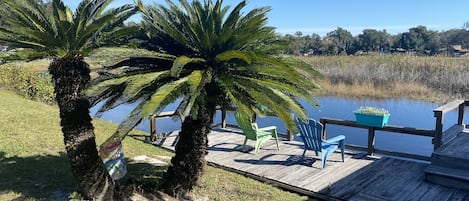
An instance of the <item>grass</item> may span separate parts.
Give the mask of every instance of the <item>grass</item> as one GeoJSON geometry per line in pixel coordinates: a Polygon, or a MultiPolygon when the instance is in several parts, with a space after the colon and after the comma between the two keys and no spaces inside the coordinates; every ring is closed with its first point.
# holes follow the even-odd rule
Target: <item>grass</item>
{"type": "MultiPolygon", "coordinates": [[[[0,133],[1,137],[0,144],[0,200],[62,200],[67,198],[70,193],[77,191],[64,149],[62,135],[59,125],[59,117],[57,107],[24,99],[10,92],[0,90],[0,97],[2,97],[2,104],[0,104],[0,133]]],[[[202,186],[194,188],[194,194],[208,197],[212,200],[307,200],[307,197],[287,192],[266,184],[247,178],[243,176],[208,166],[207,171],[202,180],[202,186]]],[[[138,155],[145,155],[156,158],[169,158],[173,153],[145,143],[135,138],[127,137],[123,143],[126,157],[131,158],[138,155]]],[[[145,184],[158,184],[165,170],[143,165],[129,164],[126,179],[136,181],[145,184]]],[[[102,142],[116,129],[116,125],[106,121],[94,120],[95,130],[98,144],[102,142]]],[[[149,134],[139,131],[132,131],[131,135],[147,135],[149,134]]]]}
{"type": "Polygon", "coordinates": [[[466,81],[469,76],[469,58],[441,57],[429,57],[405,55],[368,55],[366,56],[328,56],[296,57],[310,64],[322,73],[327,78],[319,83],[324,89],[325,94],[329,95],[350,96],[363,97],[363,96],[383,98],[405,97],[409,98],[440,102],[445,102],[456,98],[469,99],[469,82],[466,81]]]}

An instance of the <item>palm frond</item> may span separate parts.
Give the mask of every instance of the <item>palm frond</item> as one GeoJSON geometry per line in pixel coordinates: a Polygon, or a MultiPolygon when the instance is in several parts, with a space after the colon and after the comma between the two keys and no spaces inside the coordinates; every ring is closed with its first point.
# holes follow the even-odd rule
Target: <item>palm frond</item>
{"type": "Polygon", "coordinates": [[[142,112],[142,108],[145,104],[149,97],[144,97],[143,99],[142,97],[142,102],[138,105],[132,111],[119,125],[116,131],[111,137],[122,139],[124,139],[127,134],[136,126],[142,121],[143,117],[142,112]]]}
{"type": "Polygon", "coordinates": [[[294,123],[291,117],[292,113],[296,112],[302,117],[306,116],[303,108],[298,102],[293,100],[288,96],[284,94],[274,90],[267,88],[259,88],[260,87],[252,83],[237,83],[244,91],[247,95],[248,94],[256,101],[256,105],[262,105],[270,110],[286,124],[288,128],[293,128],[294,123]],[[259,87],[257,88],[251,88],[254,86],[259,87]],[[264,98],[268,96],[270,98],[264,98]]]}
{"type": "Polygon", "coordinates": [[[190,58],[186,56],[180,56],[175,59],[171,68],[171,76],[177,78],[185,66],[189,64],[199,64],[205,62],[205,60],[201,58],[190,58]]]}
{"type": "MultiPolygon", "coordinates": [[[[96,37],[87,37],[94,40],[88,40],[82,45],[85,47],[100,47],[114,45],[123,44],[119,39],[126,37],[139,31],[139,28],[135,26],[125,27],[123,25],[125,20],[126,20],[137,12],[138,8],[134,5],[127,4],[114,9],[110,9],[95,19],[91,25],[89,25],[87,29],[91,30],[96,27],[98,31],[89,33],[83,34],[84,35],[90,34],[96,37]]],[[[80,43],[77,44],[80,46],[80,43]]]]}
{"type": "Polygon", "coordinates": [[[157,68],[161,70],[170,70],[172,66],[172,62],[174,59],[174,57],[170,55],[162,54],[146,54],[146,55],[134,57],[130,57],[130,59],[127,55],[123,55],[124,59],[118,58],[115,59],[119,62],[105,67],[108,70],[120,68],[126,66],[137,67],[141,67],[146,68],[145,65],[149,68],[157,68]]]}
{"type": "Polygon", "coordinates": [[[148,102],[146,102],[142,108],[142,115],[145,116],[149,116],[156,113],[168,104],[173,102],[175,100],[182,95],[181,91],[183,90],[183,87],[186,83],[188,79],[186,76],[185,78],[179,79],[173,82],[168,83],[160,87],[159,88],[151,97],[148,102]]]}
{"type": "Polygon", "coordinates": [[[129,30],[119,30],[119,26],[123,26],[123,21],[132,15],[137,11],[136,7],[132,5],[127,5],[114,9],[110,9],[104,12],[111,0],[84,0],[79,4],[74,14],[61,0],[53,0],[51,8],[47,7],[36,0],[24,0],[20,1],[12,0],[4,0],[4,5],[6,6],[5,13],[2,13],[2,20],[3,24],[0,29],[0,40],[14,44],[20,47],[25,47],[47,52],[53,56],[63,57],[69,54],[80,54],[85,55],[93,48],[107,44],[99,39],[106,39],[116,41],[130,32],[129,30]]]}
{"type": "MultiPolygon", "coordinates": [[[[184,95],[183,99],[176,110],[177,113],[180,117],[180,119],[184,119],[186,117],[190,114],[196,99],[200,94],[201,89],[202,90],[206,83],[211,81],[212,77],[212,75],[208,72],[210,71],[204,71],[196,70],[198,71],[194,71],[186,78],[188,78],[189,90],[185,96],[184,95]]],[[[195,115],[195,112],[191,114],[195,115]]]]}
{"type": "Polygon", "coordinates": [[[147,87],[158,81],[160,78],[165,77],[169,77],[169,71],[163,71],[161,72],[154,72],[142,74],[138,74],[133,76],[128,77],[132,80],[128,82],[128,83],[123,94],[130,100],[132,100],[143,90],[147,87]]]}
{"type": "Polygon", "coordinates": [[[104,102],[104,104],[100,107],[95,116],[99,118],[104,112],[115,108],[119,106],[120,105],[127,103],[121,100],[122,95],[125,88],[125,85],[121,84],[119,85],[114,85],[109,87],[105,89],[105,91],[102,95],[89,98],[92,100],[92,104],[94,107],[97,103],[104,102]]]}
{"type": "Polygon", "coordinates": [[[246,53],[246,52],[230,50],[217,55],[215,58],[215,61],[219,63],[224,62],[226,62],[232,59],[239,59],[244,61],[247,65],[251,65],[252,61],[250,54],[246,53]]]}
{"type": "Polygon", "coordinates": [[[124,76],[126,77],[120,77],[116,79],[109,79],[90,86],[84,92],[87,96],[91,97],[103,95],[105,92],[106,94],[107,89],[113,86],[121,85],[130,80],[132,78],[130,77],[124,76]]]}
{"type": "Polygon", "coordinates": [[[57,44],[55,37],[56,33],[53,28],[53,24],[49,20],[46,14],[46,10],[43,5],[34,0],[20,1],[5,0],[4,3],[6,12],[2,14],[2,20],[3,24],[0,30],[1,36],[0,40],[12,43],[21,47],[32,48],[36,48],[42,50],[47,46],[57,44]]]}

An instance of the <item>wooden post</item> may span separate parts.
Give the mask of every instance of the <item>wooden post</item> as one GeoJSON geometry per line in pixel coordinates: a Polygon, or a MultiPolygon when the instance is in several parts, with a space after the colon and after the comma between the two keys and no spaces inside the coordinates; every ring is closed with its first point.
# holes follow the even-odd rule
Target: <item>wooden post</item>
{"type": "Polygon", "coordinates": [[[292,141],[294,138],[293,134],[288,128],[287,131],[287,135],[288,141],[292,141]]]}
{"type": "Polygon", "coordinates": [[[434,111],[434,117],[436,117],[435,131],[435,135],[433,141],[434,147],[434,151],[438,149],[441,145],[442,135],[443,124],[444,118],[443,120],[443,115],[442,111],[434,111]]]}
{"type": "Polygon", "coordinates": [[[322,139],[325,140],[327,139],[326,134],[326,128],[327,120],[324,120],[322,117],[320,120],[320,124],[321,123],[323,127],[322,128],[322,139]]]}
{"type": "Polygon", "coordinates": [[[458,125],[462,125],[464,122],[464,111],[465,105],[464,103],[459,105],[458,118],[458,125]]]}
{"type": "MultiPolygon", "coordinates": [[[[296,134],[287,128],[287,135],[288,141],[293,141],[294,139],[294,134],[296,134]]],[[[291,113],[290,116],[292,121],[295,121],[295,118],[294,113],[291,113]]]]}
{"type": "Polygon", "coordinates": [[[226,128],[226,124],[227,126],[226,121],[226,110],[224,109],[222,109],[221,122],[221,126],[222,128],[226,128]]]}
{"type": "Polygon", "coordinates": [[[153,140],[156,136],[156,115],[152,115],[150,119],[150,140],[153,140]]]}
{"type": "Polygon", "coordinates": [[[322,139],[325,140],[327,139],[326,134],[326,122],[323,123],[322,134],[322,139]]]}
{"type": "Polygon", "coordinates": [[[325,121],[322,125],[322,139],[325,140],[327,139],[326,132],[326,123],[325,121]]]}
{"type": "Polygon", "coordinates": [[[370,127],[368,130],[368,155],[373,156],[374,154],[375,137],[375,129],[374,127],[370,127]]]}

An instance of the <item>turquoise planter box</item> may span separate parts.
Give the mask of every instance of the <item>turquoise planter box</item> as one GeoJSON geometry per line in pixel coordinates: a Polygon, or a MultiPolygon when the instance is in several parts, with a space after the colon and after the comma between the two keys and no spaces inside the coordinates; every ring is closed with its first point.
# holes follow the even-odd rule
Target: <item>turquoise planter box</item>
{"type": "Polygon", "coordinates": [[[382,115],[364,114],[359,113],[355,113],[357,124],[369,126],[382,128],[388,122],[390,114],[382,115]]]}

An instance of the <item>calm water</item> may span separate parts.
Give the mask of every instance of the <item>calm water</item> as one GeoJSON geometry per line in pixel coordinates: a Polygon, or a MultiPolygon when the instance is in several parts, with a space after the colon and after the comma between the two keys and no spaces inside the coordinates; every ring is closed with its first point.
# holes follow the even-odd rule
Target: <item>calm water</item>
{"type": "MultiPolygon", "coordinates": [[[[440,106],[437,104],[405,99],[386,99],[382,100],[366,99],[358,99],[338,97],[319,97],[320,108],[314,108],[304,104],[309,113],[309,117],[319,120],[320,117],[325,117],[349,120],[355,120],[353,111],[362,106],[371,106],[380,107],[388,109],[391,114],[388,124],[402,126],[430,129],[434,129],[435,125],[435,120],[432,110],[440,106]]],[[[426,137],[395,133],[377,131],[376,136],[375,147],[384,150],[416,154],[426,156],[430,156],[432,152],[433,148],[430,137],[426,137]]],[[[346,143],[367,147],[367,130],[363,129],[331,125],[327,125],[327,138],[342,134],[346,136],[346,143]]],[[[103,114],[101,119],[119,123],[128,115],[135,105],[124,105],[103,114]]],[[[180,121],[169,118],[157,119],[157,132],[165,132],[180,129],[180,121]]],[[[271,125],[277,125],[279,132],[286,133],[286,129],[278,118],[272,117],[264,117],[257,120],[260,127],[271,125]]],[[[445,115],[445,129],[450,126],[455,124],[457,120],[457,112],[453,111],[445,115]]],[[[136,128],[149,132],[150,128],[150,121],[144,121],[136,128]]],[[[236,124],[233,113],[228,113],[227,118],[227,123],[236,124]]],[[[167,106],[166,111],[170,111],[176,109],[176,104],[167,106]]],[[[215,118],[215,123],[220,123],[221,115],[217,114],[215,118]]],[[[94,115],[99,105],[91,109],[91,114],[94,115]]],[[[469,111],[465,111],[466,123],[469,116],[469,111]]]]}

